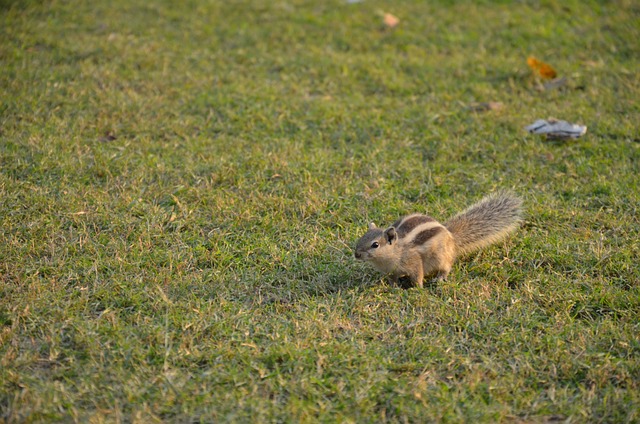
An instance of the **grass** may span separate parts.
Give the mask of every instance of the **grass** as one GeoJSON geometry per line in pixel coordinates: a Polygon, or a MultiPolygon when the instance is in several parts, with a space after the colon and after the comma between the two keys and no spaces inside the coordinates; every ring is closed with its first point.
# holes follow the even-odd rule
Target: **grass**
{"type": "Polygon", "coordinates": [[[5,422],[264,422],[639,422],[640,405],[640,182],[638,5],[631,1],[418,2],[271,1],[123,1],[103,2],[2,0],[0,34],[0,409],[5,422]],[[379,274],[352,259],[352,246],[371,220],[382,226],[409,212],[424,211],[442,220],[494,190],[510,187],[525,198],[527,221],[513,238],[458,262],[448,281],[420,290],[394,288],[379,274]],[[588,125],[586,137],[572,142],[549,142],[525,133],[523,126],[550,116],[588,125]],[[525,63],[530,54],[550,63],[569,81],[563,88],[541,92],[525,63]],[[470,103],[502,101],[503,110],[478,113],[468,110],[470,103]],[[381,28],[380,10],[394,13],[402,22],[394,31],[381,28]]]}

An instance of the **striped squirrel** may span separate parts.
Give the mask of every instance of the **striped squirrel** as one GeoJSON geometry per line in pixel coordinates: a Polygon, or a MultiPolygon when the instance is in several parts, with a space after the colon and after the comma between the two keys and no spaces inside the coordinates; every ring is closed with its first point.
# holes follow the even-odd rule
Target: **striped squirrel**
{"type": "Polygon", "coordinates": [[[369,262],[378,270],[391,275],[394,282],[398,283],[400,277],[409,277],[412,283],[422,288],[424,276],[436,275],[436,281],[445,280],[456,258],[461,255],[485,247],[502,239],[519,226],[521,219],[521,199],[507,192],[500,192],[486,197],[443,224],[426,215],[414,214],[403,217],[384,230],[371,223],[366,234],[358,240],[355,251],[355,259],[369,262]]]}

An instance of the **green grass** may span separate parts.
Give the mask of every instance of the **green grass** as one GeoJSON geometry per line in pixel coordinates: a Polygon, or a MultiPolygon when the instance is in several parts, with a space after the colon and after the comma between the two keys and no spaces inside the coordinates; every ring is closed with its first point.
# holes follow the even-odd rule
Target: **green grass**
{"type": "Polygon", "coordinates": [[[5,422],[462,422],[640,422],[640,77],[640,9],[636,1],[402,2],[288,1],[2,1],[0,10],[0,409],[5,422]],[[419,290],[390,287],[383,276],[352,259],[352,247],[371,220],[382,226],[409,212],[421,211],[443,220],[489,192],[510,187],[526,200],[526,224],[509,240],[457,262],[448,281],[419,290]],[[588,125],[586,137],[572,142],[549,142],[525,133],[524,126],[550,116],[588,125]],[[552,64],[569,82],[562,89],[540,92],[525,62],[530,54],[552,64]],[[394,31],[381,29],[380,11],[390,11],[402,20],[394,31]],[[502,101],[502,111],[470,112],[470,103],[502,101]]]}

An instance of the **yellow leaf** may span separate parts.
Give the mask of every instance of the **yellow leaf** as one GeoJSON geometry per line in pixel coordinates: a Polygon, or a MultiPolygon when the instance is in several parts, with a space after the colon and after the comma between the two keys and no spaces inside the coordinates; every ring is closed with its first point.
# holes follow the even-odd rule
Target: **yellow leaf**
{"type": "Polygon", "coordinates": [[[383,17],[383,21],[385,25],[389,28],[393,28],[397,26],[399,24],[400,20],[395,16],[389,13],[384,13],[383,17]]]}
{"type": "Polygon", "coordinates": [[[557,72],[548,64],[539,60],[532,56],[527,58],[527,64],[536,74],[545,79],[553,79],[557,76],[557,72]]]}

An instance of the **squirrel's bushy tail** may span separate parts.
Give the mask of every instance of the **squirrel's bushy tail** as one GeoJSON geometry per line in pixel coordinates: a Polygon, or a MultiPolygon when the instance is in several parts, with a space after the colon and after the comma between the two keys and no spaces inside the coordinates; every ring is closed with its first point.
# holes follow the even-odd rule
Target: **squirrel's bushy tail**
{"type": "Polygon", "coordinates": [[[481,248],[496,242],[503,238],[518,227],[522,219],[521,214],[522,200],[511,193],[505,192],[500,192],[488,196],[452,218],[444,224],[452,234],[456,243],[457,254],[465,254],[481,248]]]}

